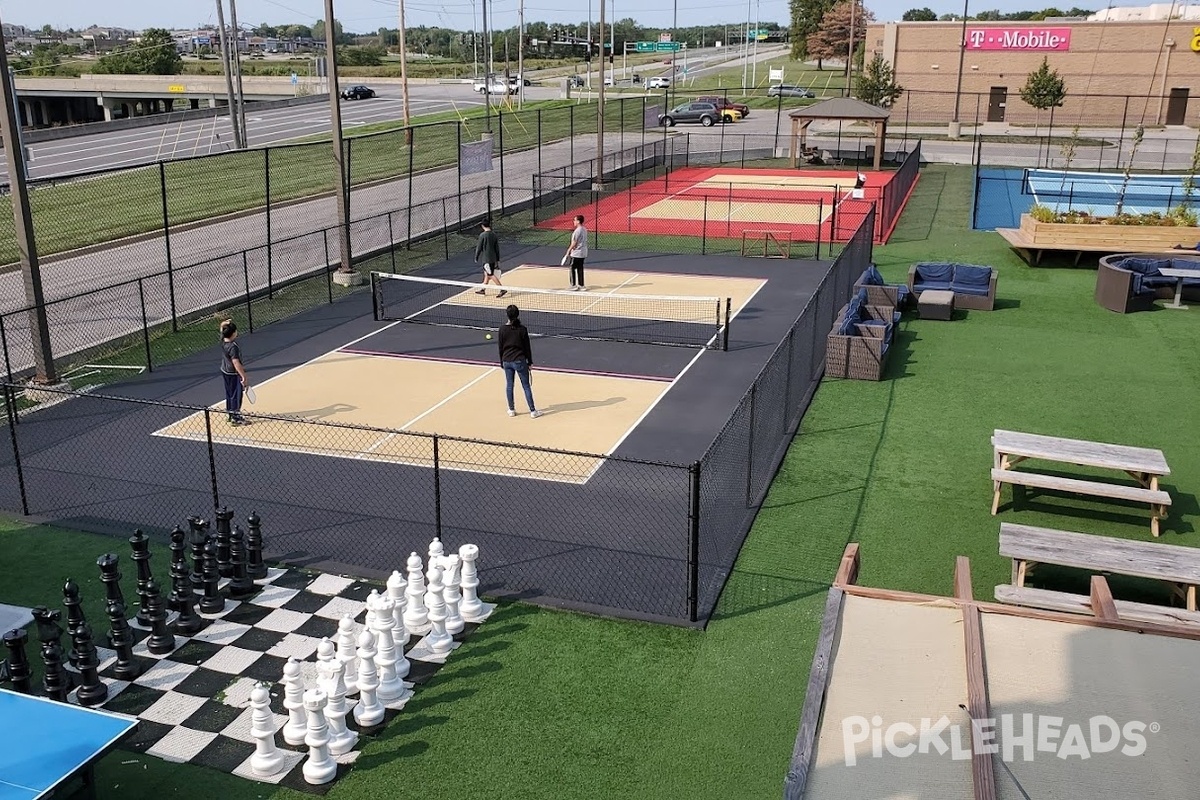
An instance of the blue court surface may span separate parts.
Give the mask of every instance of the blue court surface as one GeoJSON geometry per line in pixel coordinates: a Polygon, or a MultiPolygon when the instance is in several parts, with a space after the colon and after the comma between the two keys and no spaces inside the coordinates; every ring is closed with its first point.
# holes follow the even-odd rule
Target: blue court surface
{"type": "Polygon", "coordinates": [[[134,730],[138,723],[136,718],[110,712],[91,709],[0,689],[0,800],[21,800],[48,797],[64,782],[81,775],[89,779],[93,763],[134,730]]]}
{"type": "MultiPolygon", "coordinates": [[[[1122,174],[1042,169],[998,168],[978,168],[972,228],[979,230],[1019,227],[1021,216],[1036,203],[1061,212],[1075,210],[1102,217],[1115,215],[1118,199],[1123,199],[1122,210],[1127,213],[1167,212],[1185,200],[1184,175],[1134,174],[1127,181],[1122,174]]],[[[1200,190],[1193,195],[1192,208],[1200,207],[1200,190]]]]}

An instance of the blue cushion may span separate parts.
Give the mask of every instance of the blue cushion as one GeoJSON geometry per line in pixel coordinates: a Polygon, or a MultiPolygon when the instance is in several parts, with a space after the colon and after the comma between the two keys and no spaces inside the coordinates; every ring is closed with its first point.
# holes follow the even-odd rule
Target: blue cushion
{"type": "Polygon", "coordinates": [[[928,290],[942,290],[947,291],[951,290],[951,283],[948,281],[928,281],[914,284],[914,289],[917,293],[928,290]]]}
{"type": "MultiPolygon", "coordinates": [[[[1156,274],[1148,274],[1146,275],[1141,275],[1143,287],[1149,287],[1154,288],[1166,286],[1174,287],[1177,279],[1156,274]]],[[[1186,285],[1187,279],[1184,280],[1186,285]]]]}
{"type": "Polygon", "coordinates": [[[987,296],[989,293],[989,287],[985,286],[965,285],[955,284],[952,289],[956,294],[960,294],[978,296],[987,296]]]}
{"type": "Polygon", "coordinates": [[[1130,257],[1121,260],[1117,265],[1121,268],[1146,275],[1151,275],[1156,273],[1160,268],[1170,268],[1172,260],[1168,259],[1130,257]]]}
{"type": "Polygon", "coordinates": [[[954,275],[952,282],[956,288],[960,286],[988,287],[992,276],[992,268],[985,266],[959,264],[954,267],[954,275]]]}
{"type": "Polygon", "coordinates": [[[1176,258],[1170,260],[1170,268],[1177,269],[1183,269],[1200,271],[1200,259],[1184,259],[1176,258]]]}
{"type": "Polygon", "coordinates": [[[950,282],[953,278],[955,265],[948,263],[920,263],[916,265],[916,271],[914,282],[926,283],[931,282],[950,282]]]}
{"type": "Polygon", "coordinates": [[[1139,295],[1146,291],[1143,287],[1143,276],[1139,273],[1132,273],[1132,284],[1131,289],[1133,295],[1139,295]]]}
{"type": "Polygon", "coordinates": [[[881,286],[886,284],[881,274],[878,270],[875,264],[872,263],[864,272],[861,281],[863,285],[874,285],[881,286]]]}
{"type": "Polygon", "coordinates": [[[841,324],[837,331],[838,335],[846,336],[849,335],[854,335],[854,322],[848,313],[843,319],[841,324]]]}
{"type": "Polygon", "coordinates": [[[859,289],[855,295],[854,299],[861,305],[869,305],[868,293],[865,287],[859,289]]]}
{"type": "Polygon", "coordinates": [[[846,312],[846,318],[857,322],[862,316],[863,308],[862,309],[863,304],[860,298],[856,295],[848,304],[846,312]]]}

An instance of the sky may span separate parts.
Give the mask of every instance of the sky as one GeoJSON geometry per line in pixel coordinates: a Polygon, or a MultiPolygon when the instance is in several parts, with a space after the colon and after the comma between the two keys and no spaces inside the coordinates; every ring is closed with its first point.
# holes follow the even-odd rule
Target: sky
{"type": "MultiPolygon", "coordinates": [[[[217,4],[211,0],[120,0],[114,3],[98,3],[94,0],[0,0],[0,20],[36,28],[48,23],[56,28],[82,28],[94,24],[141,30],[147,27],[190,28],[200,24],[215,25],[217,4]]],[[[670,27],[675,14],[679,24],[717,24],[753,20],[788,22],[788,0],[747,0],[747,4],[714,0],[655,0],[649,4],[632,0],[609,0],[605,13],[620,18],[631,16],[644,26],[670,27]]],[[[324,16],[324,0],[237,0],[239,24],[248,25],[298,22],[309,24],[324,16]]],[[[464,30],[478,27],[471,22],[479,16],[482,0],[406,0],[406,26],[441,26],[464,30]]],[[[347,31],[371,32],[382,26],[397,26],[397,0],[335,0],[335,13],[347,31]]],[[[525,21],[578,22],[589,18],[589,0],[525,0],[525,21]]],[[[928,6],[938,13],[962,13],[962,3],[927,0],[866,0],[866,5],[880,21],[898,20],[907,8],[928,6]]],[[[489,28],[516,26],[519,0],[490,0],[488,4],[489,28]]],[[[1003,11],[1036,10],[1048,4],[1049,0],[1026,2],[1019,0],[975,0],[979,10],[998,8],[1003,11]]],[[[590,0],[592,19],[598,18],[600,0],[590,0]]]]}

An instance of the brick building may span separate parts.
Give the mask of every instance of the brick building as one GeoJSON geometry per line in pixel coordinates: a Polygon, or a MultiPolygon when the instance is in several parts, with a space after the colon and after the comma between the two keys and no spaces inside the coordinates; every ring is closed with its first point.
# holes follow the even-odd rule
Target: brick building
{"type": "MultiPolygon", "coordinates": [[[[957,93],[960,121],[964,124],[988,121],[1033,125],[1038,112],[1020,99],[1020,90],[1045,57],[1064,80],[1067,94],[1062,107],[1055,109],[1055,126],[1186,125],[1200,125],[1200,23],[1192,20],[1100,21],[1072,19],[1037,22],[967,22],[965,52],[961,52],[962,22],[893,22],[869,25],[866,40],[867,59],[878,53],[894,67],[897,83],[906,90],[893,107],[892,121],[941,123],[953,120],[957,93]],[[963,57],[961,94],[956,92],[960,53],[963,57]]],[[[1045,125],[1048,114],[1043,111],[1039,121],[1045,125]]]]}

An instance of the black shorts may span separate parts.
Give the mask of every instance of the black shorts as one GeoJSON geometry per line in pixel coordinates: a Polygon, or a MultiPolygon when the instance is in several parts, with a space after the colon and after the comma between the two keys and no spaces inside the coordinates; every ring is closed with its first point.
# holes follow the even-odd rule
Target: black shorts
{"type": "Polygon", "coordinates": [[[483,270],[486,275],[499,277],[502,271],[499,267],[499,264],[483,263],[483,270]]]}

